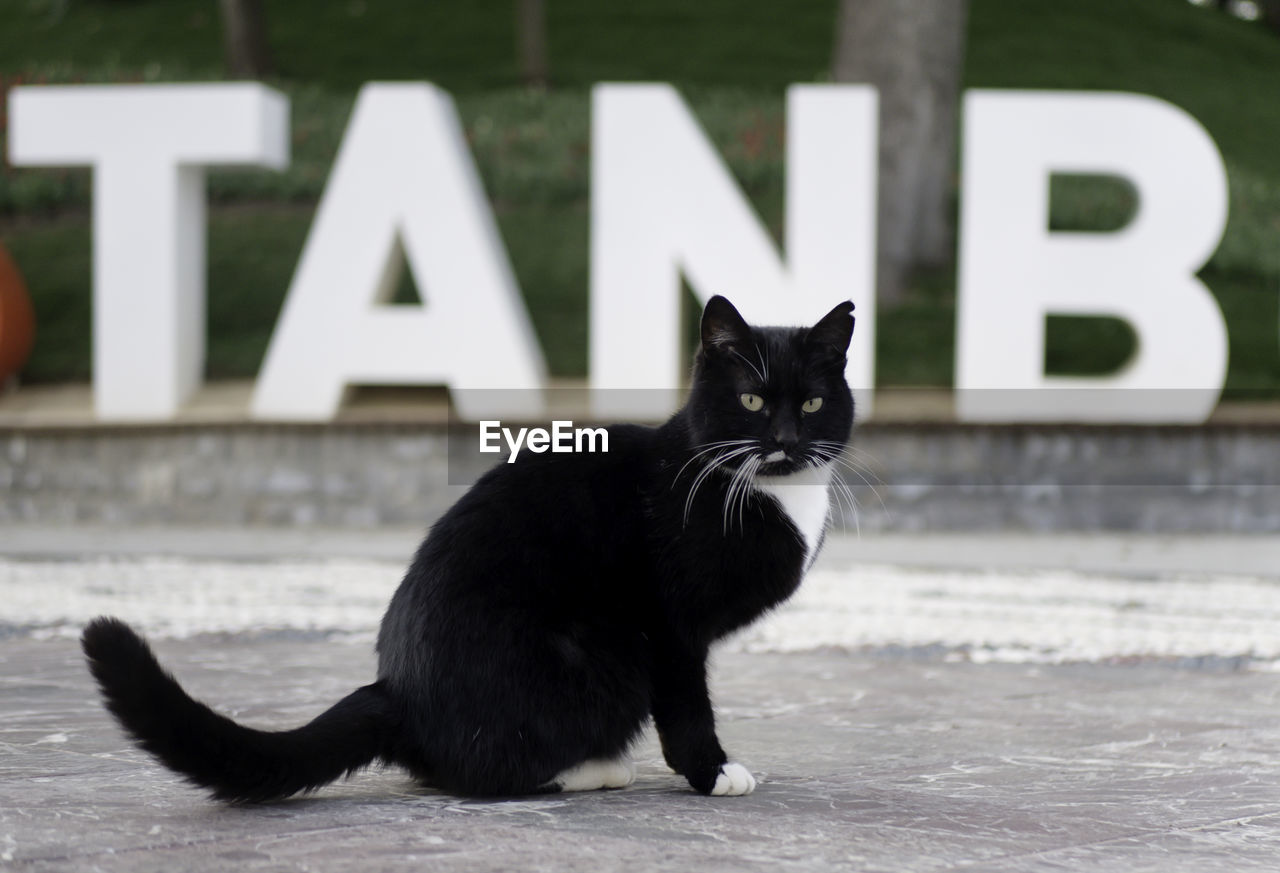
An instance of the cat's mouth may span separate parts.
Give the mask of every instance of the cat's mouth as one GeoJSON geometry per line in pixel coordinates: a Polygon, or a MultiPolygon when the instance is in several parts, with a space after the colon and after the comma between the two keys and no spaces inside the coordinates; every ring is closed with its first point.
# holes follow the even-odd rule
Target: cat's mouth
{"type": "Polygon", "coordinates": [[[800,451],[787,452],[779,449],[759,456],[760,465],[757,475],[776,476],[788,475],[797,472],[807,465],[804,453],[800,451]]]}

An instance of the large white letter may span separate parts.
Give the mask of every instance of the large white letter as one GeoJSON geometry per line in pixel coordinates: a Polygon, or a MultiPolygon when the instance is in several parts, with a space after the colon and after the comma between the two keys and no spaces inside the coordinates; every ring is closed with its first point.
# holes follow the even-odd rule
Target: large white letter
{"type": "Polygon", "coordinates": [[[463,418],[540,413],[544,363],[449,95],[428,84],[369,84],[360,93],[268,351],[253,401],[253,415],[271,419],[324,420],[336,413],[346,386],[355,384],[448,384],[463,418]],[[424,306],[381,306],[393,293],[404,255],[426,301],[424,306]]]}
{"type": "MultiPolygon", "coordinates": [[[[848,378],[855,390],[873,387],[875,303],[874,294],[877,100],[874,89],[864,86],[795,86],[788,90],[787,152],[786,265],[727,169],[671,86],[606,84],[593,90],[590,377],[597,414],[663,416],[670,413],[685,375],[680,368],[680,278],[682,273],[703,302],[719,292],[733,301],[750,323],[811,325],[840,300],[854,299],[858,326],[849,356],[848,378]],[[646,392],[624,392],[615,389],[657,389],[646,392]]],[[[865,410],[867,391],[858,391],[865,410]]]]}
{"type": "Polygon", "coordinates": [[[22,87],[10,91],[10,161],[25,166],[92,165],[93,169],[93,369],[95,406],[98,416],[109,419],[169,418],[202,379],[205,347],[205,165],[257,165],[281,169],[288,164],[288,99],[256,83],[231,84],[22,87]]]}
{"type": "Polygon", "coordinates": [[[1221,391],[1227,364],[1227,334],[1220,308],[1195,274],[1215,250],[1227,220],[1227,188],[1223,163],[1210,137],[1192,117],[1164,102],[1140,95],[970,91],[966,98],[956,352],[957,410],[962,419],[975,421],[1050,420],[1162,422],[1198,422],[1211,412],[1221,391]],[[1044,374],[1045,319],[1048,314],[1103,315],[1125,318],[1138,334],[1138,350],[1118,374],[1096,378],[1049,377],[1044,374]],[[1048,182],[1052,173],[1101,174],[1123,177],[1135,186],[1140,206],[1132,222],[1116,233],[1048,232],[1048,182]]]}

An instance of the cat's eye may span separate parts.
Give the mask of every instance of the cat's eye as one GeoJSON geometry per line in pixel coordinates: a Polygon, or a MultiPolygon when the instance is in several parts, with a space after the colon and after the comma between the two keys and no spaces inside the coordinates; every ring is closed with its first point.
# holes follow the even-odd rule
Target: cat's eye
{"type": "Polygon", "coordinates": [[[764,401],[762,397],[756,394],[748,393],[742,393],[739,399],[744,408],[753,412],[760,411],[764,405],[764,401]]]}
{"type": "Polygon", "coordinates": [[[802,411],[805,413],[814,413],[820,410],[823,404],[823,397],[815,397],[805,401],[802,405],[802,411]]]}

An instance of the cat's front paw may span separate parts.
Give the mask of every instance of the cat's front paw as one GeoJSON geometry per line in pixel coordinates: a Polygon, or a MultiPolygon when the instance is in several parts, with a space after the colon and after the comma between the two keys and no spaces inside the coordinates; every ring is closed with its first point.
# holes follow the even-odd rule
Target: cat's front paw
{"type": "Polygon", "coordinates": [[[756,780],[744,766],[735,762],[728,762],[720,766],[720,771],[710,792],[711,796],[736,796],[750,794],[756,788],[756,780]]]}

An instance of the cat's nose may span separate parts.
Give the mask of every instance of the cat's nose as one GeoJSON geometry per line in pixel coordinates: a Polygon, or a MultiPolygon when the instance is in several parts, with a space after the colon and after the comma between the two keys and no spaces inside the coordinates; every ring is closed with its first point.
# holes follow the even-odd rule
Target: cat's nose
{"type": "Polygon", "coordinates": [[[791,422],[779,422],[775,428],[772,435],[773,442],[783,451],[789,453],[794,449],[798,442],[798,434],[795,424],[791,422]]]}

